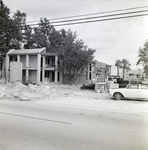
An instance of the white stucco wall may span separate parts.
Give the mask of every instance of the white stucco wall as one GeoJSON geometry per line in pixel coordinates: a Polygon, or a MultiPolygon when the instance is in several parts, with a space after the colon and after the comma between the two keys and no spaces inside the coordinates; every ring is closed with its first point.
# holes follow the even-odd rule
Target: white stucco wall
{"type": "Polygon", "coordinates": [[[32,68],[37,68],[37,55],[30,55],[29,58],[29,67],[32,68]]]}
{"type": "Polygon", "coordinates": [[[10,62],[10,82],[22,81],[22,63],[20,62],[10,62]]]}

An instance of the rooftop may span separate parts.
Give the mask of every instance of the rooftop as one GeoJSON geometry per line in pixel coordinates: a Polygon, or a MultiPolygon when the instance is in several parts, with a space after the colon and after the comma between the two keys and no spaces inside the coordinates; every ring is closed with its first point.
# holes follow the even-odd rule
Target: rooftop
{"type": "Polygon", "coordinates": [[[10,55],[26,55],[29,54],[27,55],[32,54],[36,54],[41,53],[45,51],[46,53],[46,48],[40,48],[36,49],[28,49],[14,50],[14,49],[9,51],[7,54],[10,55]]]}

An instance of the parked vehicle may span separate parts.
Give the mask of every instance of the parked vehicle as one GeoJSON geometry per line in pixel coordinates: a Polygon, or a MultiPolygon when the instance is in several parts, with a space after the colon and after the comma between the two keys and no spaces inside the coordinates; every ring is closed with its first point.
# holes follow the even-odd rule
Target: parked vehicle
{"type": "Polygon", "coordinates": [[[117,79],[117,83],[119,84],[119,88],[127,88],[125,87],[129,84],[129,80],[121,80],[117,79]]]}
{"type": "Polygon", "coordinates": [[[148,84],[146,83],[130,83],[126,88],[110,89],[109,91],[109,95],[113,98],[117,100],[124,99],[122,98],[135,99],[147,99],[148,101],[148,84]]]}
{"type": "Polygon", "coordinates": [[[83,84],[81,87],[81,89],[86,89],[95,90],[95,84],[93,83],[89,84],[83,84]]]}

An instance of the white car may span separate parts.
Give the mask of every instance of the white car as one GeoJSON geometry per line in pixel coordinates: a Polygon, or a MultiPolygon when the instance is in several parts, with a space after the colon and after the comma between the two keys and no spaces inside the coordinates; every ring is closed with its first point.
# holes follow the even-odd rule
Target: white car
{"type": "Polygon", "coordinates": [[[128,84],[126,88],[110,89],[109,91],[109,95],[113,98],[117,100],[124,99],[122,98],[137,99],[147,99],[148,101],[148,84],[128,84]]]}

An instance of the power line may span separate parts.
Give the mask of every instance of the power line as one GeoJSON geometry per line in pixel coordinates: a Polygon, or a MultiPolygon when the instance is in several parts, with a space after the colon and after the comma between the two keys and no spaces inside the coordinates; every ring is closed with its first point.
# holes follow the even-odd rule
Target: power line
{"type": "MultiPolygon", "coordinates": [[[[66,20],[54,22],[50,22],[51,24],[55,24],[65,22],[71,22],[78,21],[87,20],[101,18],[110,17],[122,15],[127,15],[137,13],[147,12],[148,10],[141,10],[143,11],[139,11],[129,12],[123,13],[108,15],[100,16],[85,18],[76,19],[70,20],[66,20]]],[[[39,25],[37,24],[30,24],[30,26],[39,25]]]]}
{"type": "Polygon", "coordinates": [[[100,18],[109,17],[122,15],[126,15],[130,14],[137,13],[147,12],[148,10],[142,10],[144,11],[130,12],[118,14],[108,15],[103,16],[99,16],[87,18],[77,19],[71,20],[67,20],[56,22],[51,22],[52,24],[62,22],[68,22],[75,21],[86,20],[100,18]]]}
{"type": "MultiPolygon", "coordinates": [[[[73,18],[77,17],[90,16],[100,14],[111,13],[123,11],[132,10],[136,9],[147,8],[148,6],[140,6],[142,7],[138,7],[123,9],[115,10],[111,11],[107,11],[95,13],[88,14],[78,15],[66,17],[56,18],[48,19],[51,20],[57,20],[62,19],[73,18]]],[[[39,20],[35,21],[30,21],[25,23],[37,22],[41,20],[39,20]]]]}
{"type": "Polygon", "coordinates": [[[68,25],[81,24],[86,23],[96,22],[105,21],[114,20],[121,19],[130,18],[137,17],[144,16],[148,15],[148,14],[141,14],[141,15],[127,16],[123,17],[125,16],[116,18],[110,18],[97,20],[93,20],[81,22],[69,23],[65,24],[53,25],[56,26],[62,26],[65,25],[63,26],[68,25]]]}
{"type": "MultiPolygon", "coordinates": [[[[123,19],[128,18],[139,17],[148,15],[148,14],[140,14],[129,16],[124,16],[112,18],[113,17],[111,16],[116,16],[125,14],[126,13],[122,13],[118,14],[110,15],[103,16],[103,18],[106,17],[110,16],[111,18],[101,19],[95,20],[97,19],[93,20],[95,19],[87,21],[75,22],[62,24],[61,22],[63,21],[55,22],[60,24],[55,25],[53,24],[51,25],[55,26],[62,26],[71,25],[80,24],[89,23],[96,22],[107,21],[112,20],[123,19]]],[[[28,25],[30,26],[34,26],[39,24],[31,24],[33,25],[28,25]]],[[[98,16],[97,18],[102,18],[102,16],[98,16]]],[[[131,12],[133,13],[138,13],[136,12],[131,12]]],[[[17,26],[20,27],[24,27],[22,26],[17,26]]],[[[144,10],[147,11],[148,11],[148,10],[144,10]]],[[[128,15],[131,13],[130,11],[130,13],[128,15]]],[[[90,17],[89,19],[91,19],[90,17]]],[[[82,18],[81,20],[83,20],[82,18]]],[[[85,20],[87,20],[86,18],[85,20]]],[[[74,19],[73,21],[75,21],[74,19]]]]}

